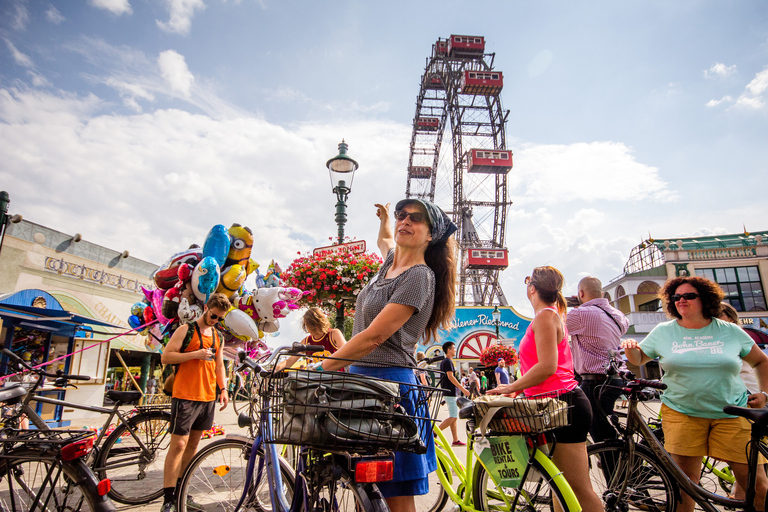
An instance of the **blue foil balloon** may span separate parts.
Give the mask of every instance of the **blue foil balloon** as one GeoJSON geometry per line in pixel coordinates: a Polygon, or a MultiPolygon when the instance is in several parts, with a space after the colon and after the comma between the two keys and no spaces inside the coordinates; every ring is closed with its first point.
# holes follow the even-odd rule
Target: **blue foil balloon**
{"type": "Polygon", "coordinates": [[[136,315],[130,315],[128,318],[128,323],[130,327],[134,329],[144,324],[141,318],[136,315]]]}
{"type": "Polygon", "coordinates": [[[220,270],[219,265],[213,257],[205,257],[194,269],[192,275],[192,291],[199,300],[206,303],[211,294],[214,293],[219,284],[220,270]]]}
{"type": "Polygon", "coordinates": [[[207,235],[203,248],[203,258],[212,257],[217,263],[220,268],[223,266],[227,259],[230,247],[230,235],[224,225],[219,224],[214,226],[207,235]]]}

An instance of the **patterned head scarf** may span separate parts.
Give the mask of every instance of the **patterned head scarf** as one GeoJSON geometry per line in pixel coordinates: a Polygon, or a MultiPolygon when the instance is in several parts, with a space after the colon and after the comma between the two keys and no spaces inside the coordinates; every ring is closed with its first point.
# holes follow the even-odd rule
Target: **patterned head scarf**
{"type": "Polygon", "coordinates": [[[434,245],[441,242],[445,242],[458,228],[451,220],[438,206],[431,202],[423,199],[405,199],[400,201],[396,204],[395,211],[402,210],[406,205],[414,203],[420,204],[425,210],[428,216],[431,229],[431,233],[432,239],[429,245],[434,245]]]}

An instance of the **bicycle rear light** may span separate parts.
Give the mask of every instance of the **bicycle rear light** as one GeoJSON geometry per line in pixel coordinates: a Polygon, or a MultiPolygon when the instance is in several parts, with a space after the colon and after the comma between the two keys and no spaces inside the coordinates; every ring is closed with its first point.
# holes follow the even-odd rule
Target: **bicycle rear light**
{"type": "Polygon", "coordinates": [[[393,476],[394,465],[392,460],[374,460],[370,461],[362,461],[357,464],[355,468],[355,480],[360,483],[368,483],[383,482],[392,480],[393,476]]]}
{"type": "Polygon", "coordinates": [[[65,461],[71,461],[84,456],[91,452],[94,440],[92,436],[88,438],[78,441],[65,446],[61,449],[61,458],[65,461]]]}
{"type": "Polygon", "coordinates": [[[99,496],[106,496],[111,490],[111,480],[109,479],[105,479],[100,481],[97,485],[97,489],[99,496]]]}

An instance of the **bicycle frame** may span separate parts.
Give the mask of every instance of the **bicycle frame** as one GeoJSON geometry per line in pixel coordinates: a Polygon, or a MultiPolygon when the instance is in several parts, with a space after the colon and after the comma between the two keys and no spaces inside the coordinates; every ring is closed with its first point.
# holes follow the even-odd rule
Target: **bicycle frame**
{"type": "MultiPolygon", "coordinates": [[[[639,433],[645,440],[653,453],[667,470],[670,475],[677,483],[682,491],[689,495],[695,502],[707,512],[719,512],[713,503],[741,510],[754,511],[752,504],[755,496],[755,489],[757,460],[758,452],[768,458],[768,450],[761,442],[761,437],[753,427],[748,458],[748,483],[745,500],[737,500],[721,496],[706,490],[692,481],[673,460],[660,443],[644,420],[637,408],[637,399],[630,399],[629,407],[627,415],[627,423],[624,441],[627,445],[629,453],[629,464],[633,461],[635,446],[634,433],[639,433]]],[[[620,494],[624,493],[628,482],[624,480],[620,489],[620,494]]]]}
{"type": "MultiPolygon", "coordinates": [[[[108,415],[107,419],[104,426],[98,434],[94,442],[95,449],[90,452],[86,460],[87,465],[92,465],[98,454],[98,449],[101,445],[102,440],[107,436],[106,430],[116,415],[122,424],[128,424],[128,419],[119,411],[117,403],[112,409],[96,406],[77,404],[57,399],[36,395],[38,386],[36,385],[29,391],[22,404],[22,411],[39,430],[52,430],[29,404],[32,401],[68,407],[108,415]]],[[[131,436],[141,448],[145,455],[149,455],[149,452],[142,440],[130,429],[127,429],[131,436]]],[[[114,468],[125,467],[133,465],[131,462],[121,465],[115,465],[114,468]]],[[[104,468],[93,468],[97,471],[104,468]]]]}
{"type": "MultiPolygon", "coordinates": [[[[438,468],[437,473],[442,486],[452,501],[460,507],[463,512],[480,512],[475,506],[471,479],[474,473],[476,455],[474,451],[474,435],[471,431],[468,436],[466,450],[466,463],[462,465],[442,431],[435,424],[434,431],[437,435],[436,444],[436,453],[438,460],[447,469],[445,473],[438,468]],[[449,479],[451,472],[455,473],[461,483],[455,491],[452,483],[449,479]],[[463,488],[463,498],[460,496],[463,488]]],[[[545,452],[534,446],[534,451],[527,464],[522,478],[525,479],[532,466],[530,461],[535,459],[563,487],[570,487],[563,474],[554,464],[545,452]]],[[[506,496],[501,497],[509,507],[510,503],[506,496]]],[[[572,502],[568,504],[575,509],[579,504],[572,502]]],[[[565,500],[576,499],[572,496],[564,496],[565,500]]],[[[489,473],[489,479],[493,475],[489,473]]]]}

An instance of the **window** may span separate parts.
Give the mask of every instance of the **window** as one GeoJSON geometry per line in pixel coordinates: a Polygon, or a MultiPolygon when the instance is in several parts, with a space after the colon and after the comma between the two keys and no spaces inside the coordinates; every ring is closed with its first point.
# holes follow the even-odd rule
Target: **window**
{"type": "Polygon", "coordinates": [[[661,310],[661,299],[655,299],[645,303],[638,306],[638,310],[641,311],[655,312],[661,310]]]}
{"type": "Polygon", "coordinates": [[[696,269],[696,275],[712,280],[719,284],[725,294],[725,300],[729,303],[738,311],[766,311],[766,302],[757,265],[749,267],[731,267],[708,269],[696,269]]]}

